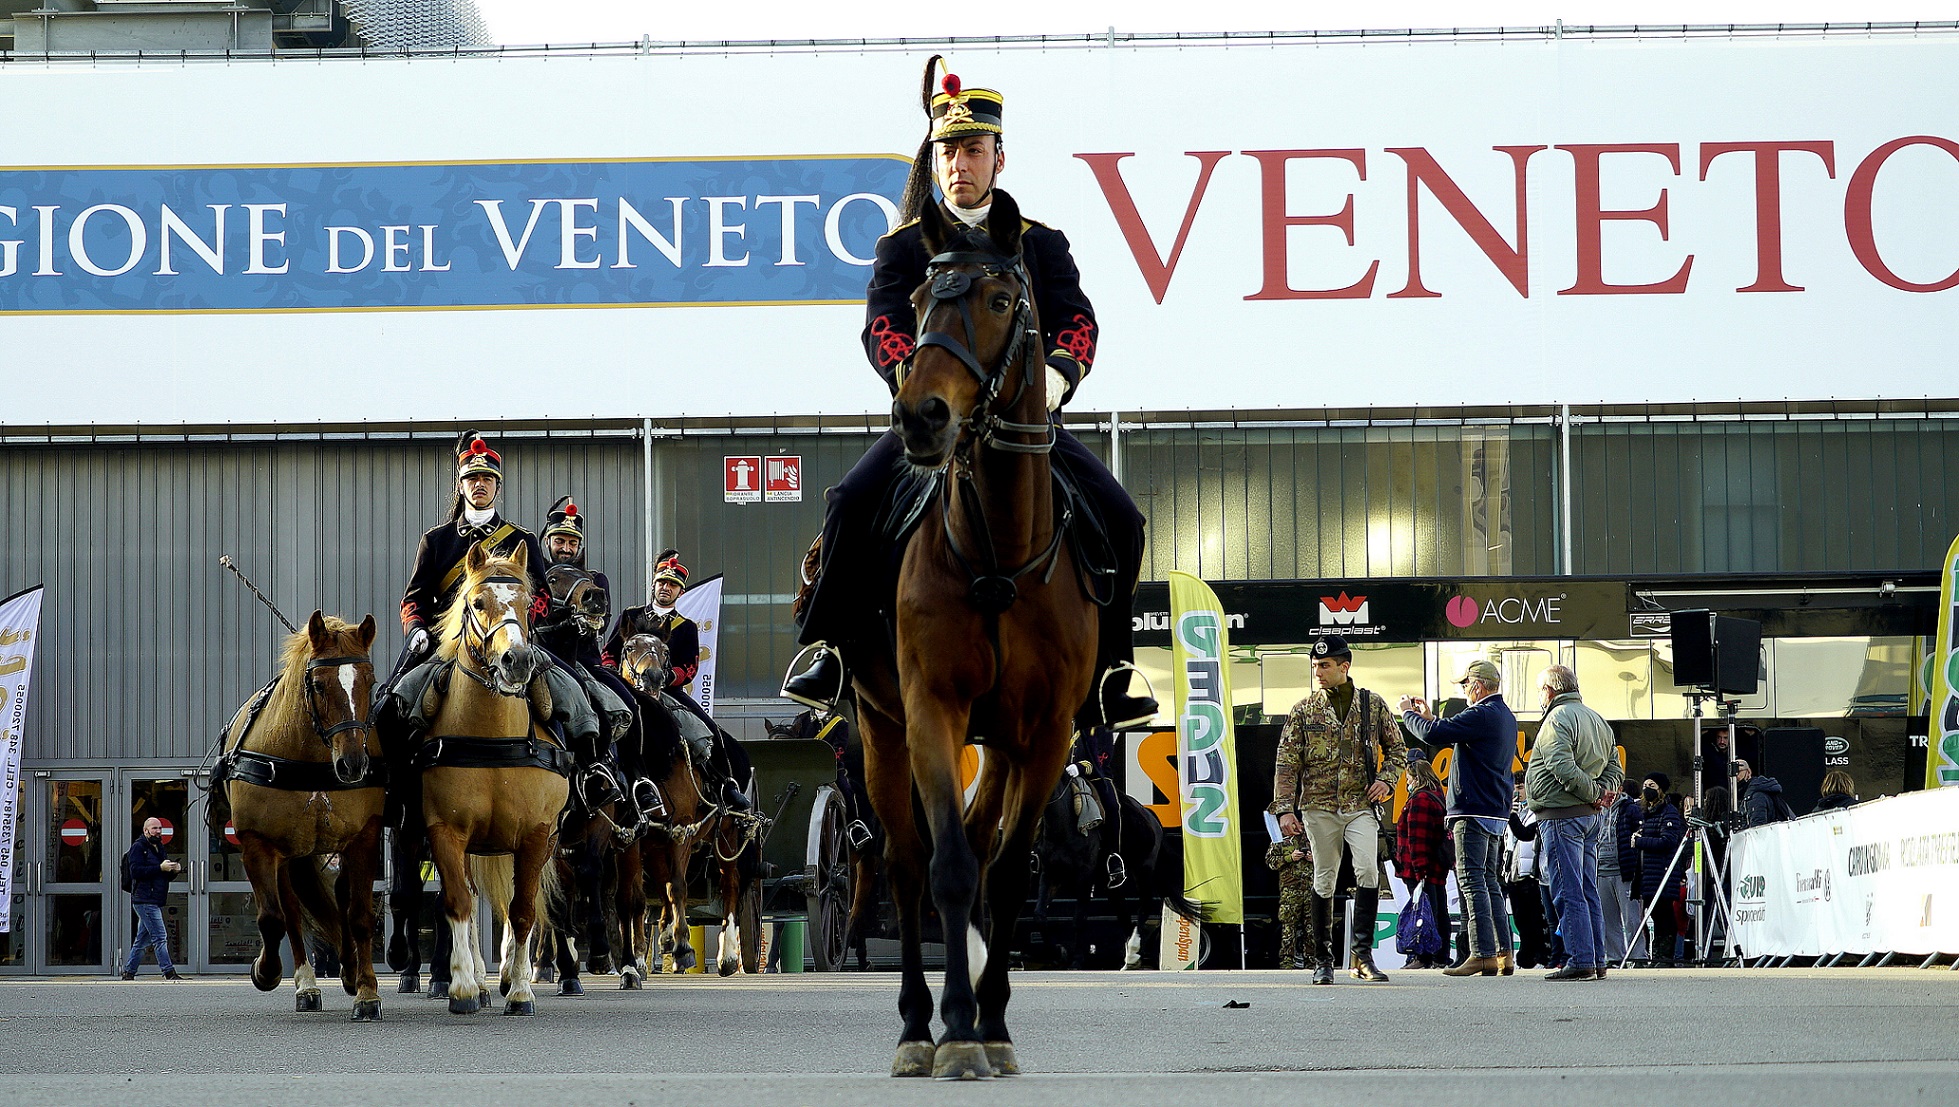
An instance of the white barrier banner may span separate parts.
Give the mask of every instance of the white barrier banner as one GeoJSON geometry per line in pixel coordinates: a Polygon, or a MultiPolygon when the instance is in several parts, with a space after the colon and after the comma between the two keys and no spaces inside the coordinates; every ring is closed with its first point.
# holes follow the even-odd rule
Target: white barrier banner
{"type": "Polygon", "coordinates": [[[687,589],[675,602],[675,611],[697,623],[699,639],[699,667],[691,686],[692,696],[711,717],[714,711],[716,662],[718,651],[719,614],[724,580],[718,574],[687,589]]]}
{"type": "Polygon", "coordinates": [[[1848,809],[1750,829],[1736,835],[1732,852],[1736,943],[1748,956],[1888,952],[1916,955],[1959,952],[1959,790],[1941,789],[1887,798],[1848,809]]]}
{"type": "Polygon", "coordinates": [[[11,859],[22,813],[19,803],[21,797],[20,780],[26,714],[43,590],[38,586],[0,602],[0,934],[11,931],[11,906],[13,898],[11,859]]]}

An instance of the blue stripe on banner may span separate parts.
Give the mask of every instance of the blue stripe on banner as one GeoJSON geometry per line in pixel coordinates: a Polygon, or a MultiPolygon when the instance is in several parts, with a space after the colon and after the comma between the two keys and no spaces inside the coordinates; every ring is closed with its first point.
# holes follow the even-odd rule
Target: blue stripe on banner
{"type": "Polygon", "coordinates": [[[33,168],[0,171],[0,313],[301,311],[496,307],[655,306],[862,302],[876,240],[891,228],[910,162],[891,156],[233,167],[33,168]]]}

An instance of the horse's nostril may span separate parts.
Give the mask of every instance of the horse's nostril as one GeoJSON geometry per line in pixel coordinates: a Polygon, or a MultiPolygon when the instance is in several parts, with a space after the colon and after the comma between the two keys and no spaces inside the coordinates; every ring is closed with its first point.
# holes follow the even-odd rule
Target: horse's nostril
{"type": "Polygon", "coordinates": [[[934,396],[927,399],[919,408],[919,414],[927,424],[935,429],[945,426],[950,420],[950,407],[942,398],[934,396]]]}

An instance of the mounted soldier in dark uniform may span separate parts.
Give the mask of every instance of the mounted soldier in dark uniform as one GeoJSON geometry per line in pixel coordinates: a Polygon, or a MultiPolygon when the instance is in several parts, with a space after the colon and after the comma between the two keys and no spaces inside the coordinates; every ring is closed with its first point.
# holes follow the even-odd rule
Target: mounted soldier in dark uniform
{"type": "MultiPolygon", "coordinates": [[[[924,282],[930,257],[917,216],[926,203],[937,203],[951,226],[982,226],[992,207],[997,176],[1004,168],[1001,94],[989,89],[962,89],[957,77],[947,73],[941,91],[930,94],[936,57],[926,70],[931,130],[918,151],[904,199],[905,224],[879,240],[867,296],[867,322],[861,336],[867,358],[895,395],[919,341],[912,293],[924,282]],[[935,178],[942,198],[933,201],[930,178],[935,178]]],[[[781,695],[819,710],[834,711],[847,683],[846,654],[853,649],[888,650],[896,574],[884,516],[905,465],[899,436],[887,431],[828,495],[827,514],[817,553],[821,565],[801,602],[801,641],[815,657],[809,667],[785,680],[781,695]]],[[[1140,572],[1144,519],[1122,486],[1079,440],[1057,425],[1053,465],[1102,527],[1106,563],[1094,567],[1100,612],[1096,679],[1077,719],[1080,726],[1120,729],[1141,725],[1158,713],[1155,699],[1127,693],[1133,664],[1131,601],[1140,572]]],[[[1083,290],[1067,237],[1060,230],[1023,218],[1021,255],[1030,278],[1046,354],[1048,400],[1053,420],[1093,367],[1099,336],[1094,310],[1083,290]]]]}
{"type": "MultiPolygon", "coordinates": [[[[725,740],[720,727],[691,695],[691,685],[700,668],[699,626],[690,618],[679,613],[674,606],[686,585],[688,571],[673,548],[661,551],[656,563],[649,604],[626,608],[603,651],[606,664],[616,669],[625,653],[625,641],[637,635],[648,635],[660,639],[668,649],[670,680],[662,693],[706,726],[711,753],[721,752],[713,749],[725,740]]],[[[753,805],[725,767],[730,763],[724,754],[703,759],[706,771],[720,777],[722,803],[737,811],[749,811],[753,805]]]]}

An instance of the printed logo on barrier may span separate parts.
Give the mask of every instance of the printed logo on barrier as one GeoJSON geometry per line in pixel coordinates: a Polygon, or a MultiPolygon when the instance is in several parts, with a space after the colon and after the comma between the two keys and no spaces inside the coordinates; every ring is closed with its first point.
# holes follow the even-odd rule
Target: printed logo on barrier
{"type": "Polygon", "coordinates": [[[1385,624],[1373,623],[1370,617],[1370,603],[1366,594],[1351,596],[1343,589],[1336,596],[1318,596],[1319,625],[1312,628],[1309,633],[1315,635],[1339,634],[1344,637],[1373,637],[1382,635],[1386,630],[1385,624]]]}
{"type": "Polygon", "coordinates": [[[1737,881],[1734,908],[1734,919],[1737,926],[1763,923],[1766,919],[1767,910],[1766,897],[1766,877],[1760,874],[1745,874],[1737,881]]]}
{"type": "Polygon", "coordinates": [[[1764,876],[1757,874],[1751,874],[1743,877],[1737,889],[1737,898],[1747,900],[1764,898],[1766,893],[1766,881],[1764,876]]]}
{"type": "MultiPolygon", "coordinates": [[[[1132,616],[1132,631],[1137,632],[1151,631],[1160,632],[1169,631],[1171,624],[1170,612],[1166,611],[1151,611],[1132,616]]],[[[1245,613],[1228,613],[1225,618],[1228,629],[1234,631],[1245,629],[1249,616],[1245,613]]]]}

